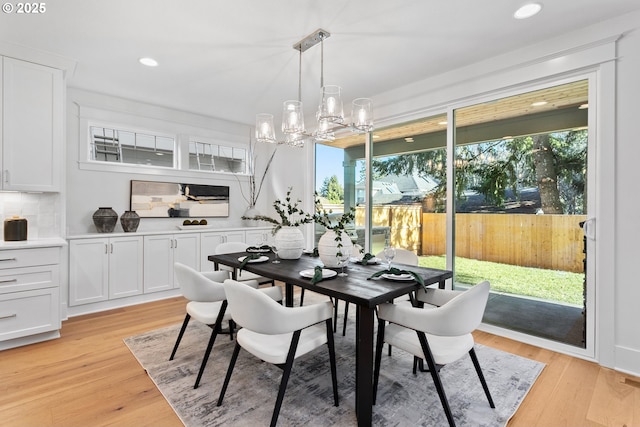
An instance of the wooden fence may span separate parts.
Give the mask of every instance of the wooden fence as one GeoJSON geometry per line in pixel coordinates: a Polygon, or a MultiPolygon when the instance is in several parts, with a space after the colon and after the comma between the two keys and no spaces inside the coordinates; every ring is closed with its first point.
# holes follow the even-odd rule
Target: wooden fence
{"type": "MultiPolygon", "coordinates": [[[[578,223],[586,219],[585,215],[561,215],[491,214],[464,213],[456,215],[456,255],[467,258],[508,264],[574,272],[583,272],[583,233],[578,223]]],[[[412,250],[421,255],[442,255],[446,253],[446,213],[422,213],[421,205],[412,206],[374,206],[373,211],[373,226],[390,226],[390,240],[392,245],[412,250]]],[[[361,226],[364,221],[364,209],[358,208],[356,212],[356,223],[361,226]]]]}

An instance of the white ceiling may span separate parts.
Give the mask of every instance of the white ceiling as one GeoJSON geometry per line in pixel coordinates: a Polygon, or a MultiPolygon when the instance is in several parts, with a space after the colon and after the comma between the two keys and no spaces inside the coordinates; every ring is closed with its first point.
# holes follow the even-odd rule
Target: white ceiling
{"type": "MultiPolygon", "coordinates": [[[[46,12],[39,15],[0,14],[0,41],[56,54],[78,62],[68,80],[68,86],[100,92],[253,125],[256,112],[272,112],[279,121],[282,100],[298,98],[298,53],[291,46],[319,27],[329,31],[332,35],[324,44],[325,83],[342,85],[346,103],[357,97],[368,97],[496,55],[514,50],[640,8],[640,0],[547,0],[541,13],[529,20],[516,20],[511,16],[522,0],[324,0],[171,0],[58,0],[46,2],[46,12]],[[155,68],[144,67],[136,61],[141,56],[153,56],[161,65],[155,68]]],[[[320,46],[315,46],[303,54],[303,101],[310,110],[317,101],[320,64],[320,46]]]]}

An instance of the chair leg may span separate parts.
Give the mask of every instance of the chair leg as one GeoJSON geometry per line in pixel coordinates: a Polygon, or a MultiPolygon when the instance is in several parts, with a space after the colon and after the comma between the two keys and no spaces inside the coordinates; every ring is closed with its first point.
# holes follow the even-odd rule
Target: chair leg
{"type": "Polygon", "coordinates": [[[334,406],[339,406],[339,401],[337,383],[337,374],[335,352],[334,339],[332,330],[333,330],[331,319],[326,319],[327,335],[327,343],[329,352],[331,373],[334,398],[334,406]]]}
{"type": "Polygon", "coordinates": [[[378,320],[378,332],[376,342],[376,348],[374,369],[373,390],[373,403],[375,406],[377,396],[377,392],[379,375],[381,362],[381,354],[383,349],[384,341],[385,320],[378,320]]]}
{"type": "Polygon", "coordinates": [[[230,341],[233,341],[233,339],[235,328],[235,322],[231,319],[230,318],[228,322],[229,326],[229,329],[230,341]]]}
{"type": "Polygon", "coordinates": [[[303,287],[301,290],[300,302],[300,306],[303,306],[304,296],[305,290],[303,287]]]}
{"type": "Polygon", "coordinates": [[[334,302],[334,310],[333,326],[333,330],[334,334],[336,332],[337,320],[339,303],[339,299],[336,298],[335,301],[334,301],[333,297],[330,297],[332,302],[334,302]]]}
{"type": "Polygon", "coordinates": [[[430,349],[424,332],[416,331],[426,360],[439,396],[450,426],[455,427],[455,423],[440,377],[430,349]]]}
{"type": "MultiPolygon", "coordinates": [[[[203,374],[211,352],[217,336],[220,331],[222,319],[223,319],[226,309],[228,302],[224,300],[219,311],[216,321],[212,329],[213,329],[205,352],[198,375],[196,381],[194,385],[194,389],[197,389],[203,374]]],[[[231,329],[231,322],[230,327],[231,329]]]]}
{"type": "Polygon", "coordinates": [[[472,348],[469,352],[471,358],[484,390],[489,402],[491,408],[495,408],[495,406],[489,390],[483,374],[478,360],[474,348],[472,348]]]}
{"type": "Polygon", "coordinates": [[[346,335],[346,331],[347,321],[348,316],[349,302],[347,301],[345,301],[345,307],[343,325],[343,331],[342,335],[344,336],[346,335]]]}
{"type": "Polygon", "coordinates": [[[191,316],[187,313],[185,317],[180,331],[173,349],[170,357],[169,360],[173,360],[176,352],[183,336],[190,319],[191,316]]]}
{"type": "Polygon", "coordinates": [[[272,427],[276,426],[280,410],[293,364],[297,347],[301,333],[301,329],[294,332],[287,357],[285,365],[283,368],[283,373],[279,389],[275,406],[270,425],[272,427]]]}
{"type": "Polygon", "coordinates": [[[239,353],[241,346],[236,340],[236,343],[225,378],[217,403],[217,406],[221,406],[228,385],[239,353]]]}

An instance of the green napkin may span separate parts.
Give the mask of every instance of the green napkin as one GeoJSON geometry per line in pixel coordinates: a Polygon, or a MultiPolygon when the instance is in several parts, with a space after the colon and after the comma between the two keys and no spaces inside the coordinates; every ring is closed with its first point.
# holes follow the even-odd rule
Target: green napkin
{"type": "Polygon", "coordinates": [[[361,263],[363,265],[367,265],[369,261],[370,260],[376,257],[369,253],[365,253],[362,258],[361,263]]]}
{"type": "Polygon", "coordinates": [[[426,289],[423,278],[421,276],[414,272],[406,270],[401,270],[397,268],[393,267],[388,270],[382,270],[375,273],[367,279],[376,278],[384,274],[390,274],[397,275],[408,274],[412,276],[416,281],[426,289]]]}
{"type": "Polygon", "coordinates": [[[322,266],[316,266],[314,269],[314,274],[312,280],[311,278],[311,283],[314,284],[315,284],[323,279],[323,274],[322,270],[323,270],[322,266]]]}
{"type": "Polygon", "coordinates": [[[239,267],[239,271],[243,271],[242,270],[246,265],[249,261],[257,259],[261,257],[261,255],[256,253],[254,253],[246,256],[241,263],[239,267]]]}
{"type": "Polygon", "coordinates": [[[265,244],[266,245],[259,246],[261,247],[251,246],[247,247],[246,251],[248,252],[253,251],[271,251],[271,247],[270,246],[265,244]]]}

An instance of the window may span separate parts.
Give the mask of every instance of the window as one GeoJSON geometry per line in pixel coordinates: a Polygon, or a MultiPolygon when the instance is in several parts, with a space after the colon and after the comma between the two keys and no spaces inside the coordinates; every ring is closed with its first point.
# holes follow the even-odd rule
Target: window
{"type": "Polygon", "coordinates": [[[90,126],[90,160],[102,162],[168,167],[174,168],[175,146],[175,139],[171,137],[103,127],[90,126]]]}
{"type": "Polygon", "coordinates": [[[239,148],[209,143],[193,141],[189,143],[189,169],[193,170],[223,172],[240,173],[247,173],[247,150],[244,148],[239,148]]]}

